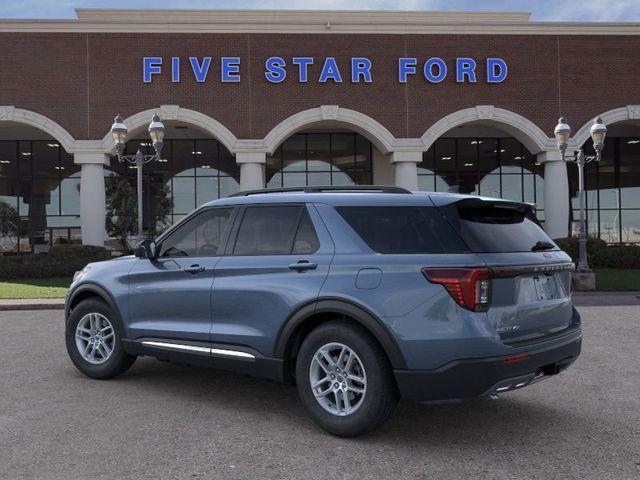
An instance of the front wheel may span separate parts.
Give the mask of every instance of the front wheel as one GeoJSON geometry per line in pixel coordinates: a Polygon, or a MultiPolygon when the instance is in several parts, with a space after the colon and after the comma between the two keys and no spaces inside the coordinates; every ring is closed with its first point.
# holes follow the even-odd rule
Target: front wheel
{"type": "Polygon", "coordinates": [[[120,321],[116,313],[102,301],[95,299],[86,299],[79,303],[71,312],[65,331],[67,351],[74,365],[83,373],[92,378],[101,379],[112,378],[128,370],[134,362],[136,357],[125,352],[122,345],[123,331],[120,321]]]}
{"type": "Polygon", "coordinates": [[[390,416],[398,400],[397,390],[389,363],[383,350],[373,337],[363,327],[344,321],[332,321],[318,327],[307,336],[298,353],[296,368],[296,378],[298,391],[302,402],[316,423],[329,432],[339,436],[350,437],[359,435],[381,426],[390,416]]]}

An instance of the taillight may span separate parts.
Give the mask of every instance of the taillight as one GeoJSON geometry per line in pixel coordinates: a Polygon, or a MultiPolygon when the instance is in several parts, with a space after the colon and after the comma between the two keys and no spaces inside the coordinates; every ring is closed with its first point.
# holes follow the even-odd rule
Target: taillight
{"type": "Polygon", "coordinates": [[[475,311],[486,311],[490,305],[491,289],[491,270],[487,268],[423,268],[422,273],[430,282],[443,285],[448,292],[457,303],[464,308],[475,311]]]}

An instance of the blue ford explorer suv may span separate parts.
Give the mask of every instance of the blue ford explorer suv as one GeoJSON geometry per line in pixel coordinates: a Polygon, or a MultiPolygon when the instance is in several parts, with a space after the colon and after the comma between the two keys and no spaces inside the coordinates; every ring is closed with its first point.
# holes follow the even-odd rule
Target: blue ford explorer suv
{"type": "Polygon", "coordinates": [[[66,345],[72,361],[81,372],[99,380],[124,373],[141,354],[175,362],[226,369],[273,380],[296,383],[302,403],[319,426],[336,435],[355,436],[381,425],[390,416],[399,397],[422,401],[437,401],[488,396],[519,389],[564,370],[578,357],[581,347],[581,319],[571,302],[571,262],[538,225],[530,205],[489,198],[453,194],[413,193],[394,187],[318,187],[246,192],[203,205],[156,240],[143,242],[132,256],[91,264],[76,274],[66,301],[66,345]]]}

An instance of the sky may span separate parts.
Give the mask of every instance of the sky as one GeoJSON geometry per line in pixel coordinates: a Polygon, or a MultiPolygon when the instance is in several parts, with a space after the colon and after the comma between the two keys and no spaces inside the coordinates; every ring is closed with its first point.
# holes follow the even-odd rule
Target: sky
{"type": "Polygon", "coordinates": [[[265,0],[66,0],[0,0],[0,18],[75,18],[74,8],[158,8],[158,4],[165,8],[234,8],[257,9],[329,9],[370,10],[485,11],[501,11],[532,12],[532,21],[640,22],[640,0],[397,0],[289,0],[285,1],[265,0]]]}

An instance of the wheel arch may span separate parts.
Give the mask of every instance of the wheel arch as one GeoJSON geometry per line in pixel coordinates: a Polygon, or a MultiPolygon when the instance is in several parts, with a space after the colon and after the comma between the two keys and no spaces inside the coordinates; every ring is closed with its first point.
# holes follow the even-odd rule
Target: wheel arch
{"type": "Polygon", "coordinates": [[[96,284],[90,283],[82,284],[73,290],[66,303],[65,312],[65,320],[68,321],[71,311],[81,302],[89,298],[96,298],[106,303],[113,311],[116,315],[120,316],[120,312],[115,302],[110,294],[102,287],[96,284]]]}
{"type": "Polygon", "coordinates": [[[406,363],[403,355],[395,340],[384,324],[372,313],[362,306],[348,300],[333,298],[326,298],[304,305],[290,317],[281,329],[276,343],[274,357],[284,359],[285,379],[288,374],[288,363],[291,359],[293,350],[298,347],[301,340],[315,327],[330,320],[335,319],[336,315],[349,318],[365,328],[376,340],[385,352],[393,369],[406,369],[406,363]]]}

